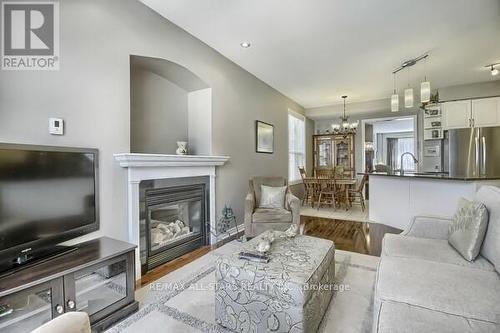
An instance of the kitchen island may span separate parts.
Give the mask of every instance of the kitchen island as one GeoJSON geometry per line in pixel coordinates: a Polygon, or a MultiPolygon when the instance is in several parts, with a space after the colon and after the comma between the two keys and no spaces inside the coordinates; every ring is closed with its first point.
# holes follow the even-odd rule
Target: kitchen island
{"type": "Polygon", "coordinates": [[[405,229],[414,215],[427,215],[450,216],[454,214],[458,200],[463,197],[471,200],[478,188],[484,185],[500,186],[500,177],[470,177],[452,176],[445,174],[407,173],[403,175],[396,173],[369,173],[369,221],[380,223],[401,229],[405,229]]]}

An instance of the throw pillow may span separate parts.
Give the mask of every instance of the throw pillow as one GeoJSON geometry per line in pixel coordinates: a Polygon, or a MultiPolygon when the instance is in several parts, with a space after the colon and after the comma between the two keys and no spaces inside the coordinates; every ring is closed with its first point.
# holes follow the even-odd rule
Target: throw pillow
{"type": "Polygon", "coordinates": [[[474,201],[470,201],[461,197],[459,201],[457,209],[452,223],[450,224],[448,242],[452,246],[468,261],[472,261],[478,256],[486,233],[488,222],[488,212],[484,204],[474,201]]]}
{"type": "Polygon", "coordinates": [[[285,196],[286,191],[287,187],[286,186],[280,187],[273,187],[261,185],[261,197],[260,201],[259,208],[284,208],[285,196]]]}

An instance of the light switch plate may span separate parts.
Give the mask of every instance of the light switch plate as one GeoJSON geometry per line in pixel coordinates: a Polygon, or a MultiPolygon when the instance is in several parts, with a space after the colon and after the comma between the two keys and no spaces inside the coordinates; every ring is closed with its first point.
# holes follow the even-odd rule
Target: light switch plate
{"type": "Polygon", "coordinates": [[[49,133],[53,135],[63,135],[64,133],[64,123],[63,119],[59,118],[49,118],[49,133]]]}

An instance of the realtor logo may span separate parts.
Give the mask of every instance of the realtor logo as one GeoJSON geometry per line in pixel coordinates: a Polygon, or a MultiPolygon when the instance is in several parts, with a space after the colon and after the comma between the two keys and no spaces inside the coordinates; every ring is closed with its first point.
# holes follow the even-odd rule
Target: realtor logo
{"type": "Polygon", "coordinates": [[[5,70],[59,70],[59,2],[44,2],[2,1],[2,51],[1,68],[5,70]]]}

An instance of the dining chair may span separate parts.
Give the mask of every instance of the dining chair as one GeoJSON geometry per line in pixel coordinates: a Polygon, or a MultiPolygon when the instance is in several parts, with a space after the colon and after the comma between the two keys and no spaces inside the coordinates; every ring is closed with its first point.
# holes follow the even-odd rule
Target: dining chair
{"type": "Polygon", "coordinates": [[[318,182],[320,189],[317,204],[318,211],[323,203],[329,205],[335,209],[337,208],[336,201],[336,197],[337,191],[335,183],[335,178],[331,177],[327,177],[323,178],[318,176],[318,182]]]}
{"type": "Polygon", "coordinates": [[[361,180],[358,184],[357,187],[348,191],[349,198],[349,202],[350,202],[352,206],[352,203],[359,203],[361,206],[363,213],[365,209],[365,202],[363,192],[365,186],[368,180],[368,174],[364,174],[361,180]]]}
{"type": "Polygon", "coordinates": [[[304,167],[299,167],[299,172],[301,176],[303,184],[304,184],[304,195],[302,199],[302,205],[309,203],[311,204],[311,207],[314,207],[314,203],[316,196],[317,186],[317,182],[315,178],[311,177],[307,177],[307,175],[306,171],[304,167]]]}

